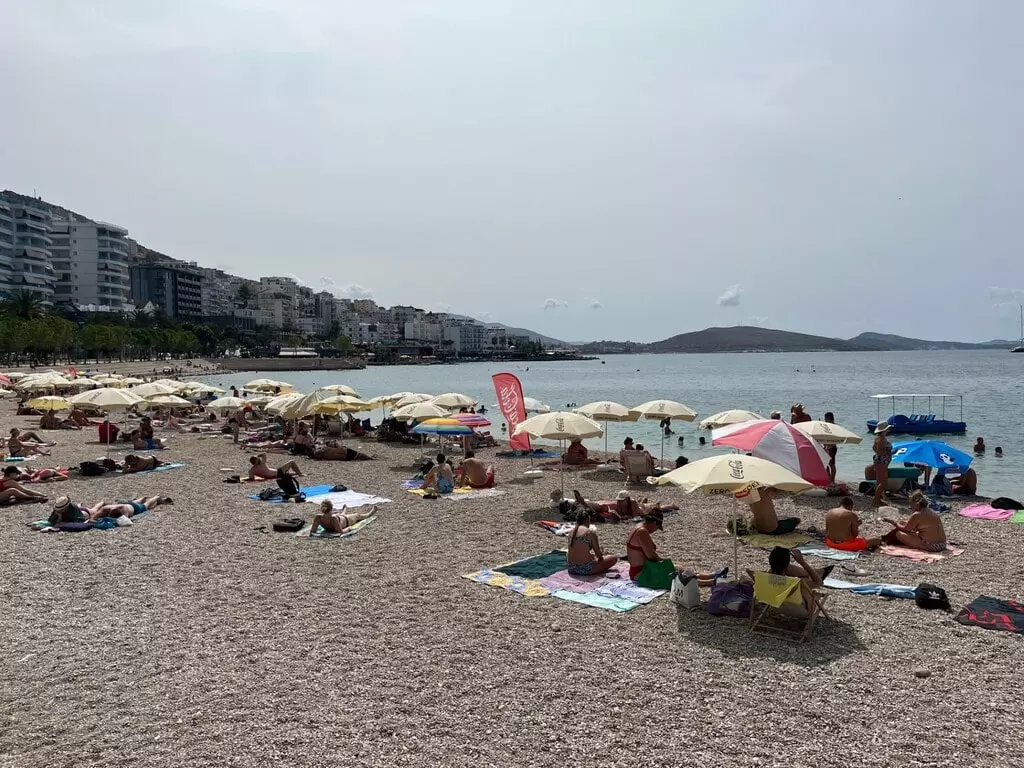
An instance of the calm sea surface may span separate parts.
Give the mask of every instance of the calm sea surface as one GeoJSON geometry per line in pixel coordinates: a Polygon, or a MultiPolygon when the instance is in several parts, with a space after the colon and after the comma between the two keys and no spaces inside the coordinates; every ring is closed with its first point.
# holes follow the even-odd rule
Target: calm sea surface
{"type": "MultiPolygon", "coordinates": [[[[505,369],[518,374],[526,395],[540,399],[555,409],[607,399],[631,406],[662,397],[682,402],[698,412],[697,422],[673,424],[676,434],[665,441],[665,456],[672,459],[681,452],[692,460],[720,450],[698,447],[699,419],[728,408],[750,409],[767,416],[775,408],[787,415],[792,403],[803,402],[808,413],[819,420],[825,411],[833,410],[837,423],[866,436],[859,446],[840,446],[838,459],[840,479],[859,479],[871,452],[865,421],[877,416],[877,403],[870,396],[879,393],[944,393],[962,395],[968,435],[940,437],[953,445],[969,452],[976,436],[984,436],[990,452],[975,461],[981,493],[1024,498],[1024,356],[1001,351],[936,352],[667,355],[609,356],[597,361],[516,364],[474,363],[445,366],[388,366],[348,372],[243,373],[208,377],[211,382],[225,387],[265,376],[288,381],[302,392],[331,383],[347,383],[366,398],[398,391],[437,393],[455,391],[471,395],[487,405],[498,436],[501,421],[490,376],[505,369]],[[999,460],[991,453],[999,445],[1006,455],[999,460]],[[676,441],[680,435],[686,440],[681,448],[676,441]]],[[[643,443],[657,456],[662,447],[656,422],[609,424],[609,447],[618,447],[626,434],[643,443]]],[[[947,401],[946,417],[959,419],[959,401],[947,401]]],[[[603,448],[603,439],[589,441],[592,448],[603,448]]],[[[909,400],[896,412],[911,413],[909,400]]],[[[927,404],[918,400],[917,412],[927,412],[927,404]]],[[[882,416],[890,415],[888,403],[883,403],[882,416]]],[[[933,411],[941,416],[941,404],[933,403],[933,411]]]]}

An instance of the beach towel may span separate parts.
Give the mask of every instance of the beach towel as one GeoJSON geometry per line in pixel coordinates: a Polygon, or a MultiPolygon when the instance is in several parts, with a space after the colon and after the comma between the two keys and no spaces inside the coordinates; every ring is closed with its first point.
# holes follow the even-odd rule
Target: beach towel
{"type": "Polygon", "coordinates": [[[575,523],[571,522],[543,521],[536,521],[536,524],[545,530],[556,535],[563,536],[567,536],[575,526],[575,523]]]}
{"type": "Polygon", "coordinates": [[[343,506],[351,509],[368,505],[391,503],[390,499],[349,490],[342,492],[313,492],[320,487],[315,485],[314,489],[305,489],[306,503],[320,504],[323,500],[330,500],[335,510],[340,510],[343,506]]]}
{"type": "Polygon", "coordinates": [[[1024,510],[1013,513],[1013,516],[1009,518],[1009,522],[1016,523],[1024,523],[1024,510]]]}
{"type": "MultiPolygon", "coordinates": [[[[181,468],[187,466],[183,463],[179,462],[174,462],[172,463],[163,464],[153,469],[127,474],[137,475],[139,476],[149,474],[156,472],[166,471],[181,468]]],[[[109,477],[122,475],[123,473],[117,471],[113,471],[97,477],[109,477]]]]}
{"type": "Polygon", "coordinates": [[[981,595],[969,604],[963,607],[955,620],[962,624],[981,627],[987,629],[1024,633],[1024,603],[981,595]]]}
{"type": "Polygon", "coordinates": [[[847,590],[854,594],[865,596],[879,596],[892,598],[915,599],[915,587],[904,585],[880,583],[859,584],[829,577],[822,582],[826,588],[847,590]]]}
{"type": "Polygon", "coordinates": [[[549,597],[551,593],[549,589],[541,585],[538,581],[517,576],[513,576],[490,569],[483,569],[476,572],[462,575],[463,578],[483,584],[511,591],[526,597],[549,597]]]}
{"type": "MultiPolygon", "coordinates": [[[[506,451],[498,451],[495,455],[502,458],[531,458],[531,454],[514,451],[506,451]]],[[[559,458],[560,454],[557,452],[538,450],[532,453],[532,458],[559,458]]]]}
{"type": "Polygon", "coordinates": [[[878,551],[882,554],[892,556],[902,557],[923,563],[932,563],[950,557],[962,555],[965,549],[954,546],[950,543],[947,543],[947,550],[940,552],[927,552],[901,546],[883,544],[878,551]]]}
{"type": "Polygon", "coordinates": [[[342,534],[324,531],[322,527],[318,525],[318,530],[310,536],[310,524],[306,524],[297,532],[293,535],[308,538],[333,539],[341,539],[349,537],[353,535],[376,520],[376,515],[359,521],[351,526],[342,534]]]}
{"type": "Polygon", "coordinates": [[[958,514],[965,517],[990,520],[1002,521],[1011,519],[1016,513],[1012,510],[995,508],[987,504],[974,504],[967,506],[960,510],[958,514]]]}
{"type": "Polygon", "coordinates": [[[564,590],[560,590],[551,594],[555,598],[616,612],[625,612],[637,608],[641,604],[620,598],[603,595],[596,592],[580,593],[564,590]]]}
{"type": "Polygon", "coordinates": [[[773,535],[757,533],[744,535],[739,537],[746,545],[762,549],[772,550],[776,547],[793,548],[806,544],[812,540],[809,535],[796,531],[791,533],[779,535],[773,535]]]}
{"type": "Polygon", "coordinates": [[[9,463],[17,463],[36,460],[40,456],[37,454],[36,454],[25,457],[5,456],[3,461],[9,463]]]}
{"type": "Polygon", "coordinates": [[[566,550],[554,550],[547,553],[526,558],[494,569],[496,571],[511,576],[516,576],[526,579],[539,580],[551,575],[567,567],[566,550]]]}
{"type": "MultiPolygon", "coordinates": [[[[316,485],[301,490],[307,498],[311,495],[323,496],[327,494],[331,493],[331,489],[335,487],[334,485],[316,485]]],[[[252,494],[249,498],[256,500],[268,501],[270,503],[283,503],[285,499],[281,498],[261,499],[259,494],[252,494]]],[[[292,500],[288,503],[294,503],[292,500]]]]}
{"type": "MultiPolygon", "coordinates": [[[[452,501],[485,498],[494,497],[504,495],[505,491],[500,489],[490,488],[475,489],[471,488],[455,488],[451,493],[445,494],[441,494],[440,498],[452,501]]],[[[408,489],[411,494],[423,497],[429,492],[419,488],[417,489],[408,489]]]]}
{"type": "Polygon", "coordinates": [[[834,549],[830,547],[814,544],[799,546],[797,549],[805,556],[811,556],[840,561],[858,559],[858,553],[834,549]]]}

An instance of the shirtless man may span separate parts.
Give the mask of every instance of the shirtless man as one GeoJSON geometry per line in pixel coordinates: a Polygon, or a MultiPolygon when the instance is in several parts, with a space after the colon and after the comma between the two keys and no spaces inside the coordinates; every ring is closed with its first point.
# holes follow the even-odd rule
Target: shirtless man
{"type": "Polygon", "coordinates": [[[124,464],[122,472],[126,474],[135,473],[154,470],[165,463],[161,461],[154,456],[139,456],[132,454],[128,454],[125,458],[124,464]]]}
{"type": "Polygon", "coordinates": [[[771,535],[780,535],[790,533],[796,529],[800,522],[800,518],[792,517],[780,520],[777,516],[773,500],[774,491],[769,488],[759,488],[754,491],[760,498],[750,504],[754,527],[759,533],[771,535]]]}
{"type": "Polygon", "coordinates": [[[124,516],[129,518],[155,508],[161,504],[168,505],[174,503],[170,497],[152,496],[154,497],[140,497],[136,499],[118,502],[99,502],[91,507],[83,506],[79,507],[87,513],[90,520],[94,520],[105,517],[115,518],[124,516]]]}
{"type": "Polygon", "coordinates": [[[977,474],[973,468],[968,468],[957,478],[952,483],[952,492],[956,495],[975,495],[977,491],[977,474]]]}
{"type": "Polygon", "coordinates": [[[255,456],[251,456],[249,460],[251,465],[248,474],[248,478],[251,482],[256,479],[273,480],[283,475],[290,475],[302,477],[303,474],[294,460],[289,461],[276,469],[269,467],[266,461],[267,457],[265,453],[261,453],[255,456]]]}
{"type": "Polygon", "coordinates": [[[878,547],[883,542],[881,538],[866,539],[859,534],[861,519],[853,510],[854,506],[852,498],[844,497],[838,506],[825,514],[826,536],[825,542],[828,547],[839,550],[857,552],[878,547]]]}
{"type": "Polygon", "coordinates": [[[884,519],[895,529],[882,538],[884,542],[929,552],[941,552],[947,549],[947,539],[941,519],[929,506],[927,497],[920,491],[914,491],[910,497],[911,517],[904,523],[889,519],[884,519]]]}
{"type": "Polygon", "coordinates": [[[801,578],[801,589],[804,606],[809,612],[813,606],[813,595],[811,590],[822,586],[824,581],[834,569],[835,565],[830,565],[818,571],[809,565],[801,552],[796,549],[791,550],[783,547],[776,547],[768,554],[769,569],[772,574],[801,578]]]}
{"type": "Polygon", "coordinates": [[[357,450],[340,445],[332,445],[328,444],[321,447],[315,448],[311,456],[314,460],[335,461],[346,461],[369,460],[371,457],[361,453],[357,450]]]}
{"type": "Polygon", "coordinates": [[[493,468],[484,464],[480,459],[476,458],[473,451],[467,451],[461,466],[463,471],[458,483],[460,487],[481,488],[486,488],[494,485],[494,472],[493,468]]]}

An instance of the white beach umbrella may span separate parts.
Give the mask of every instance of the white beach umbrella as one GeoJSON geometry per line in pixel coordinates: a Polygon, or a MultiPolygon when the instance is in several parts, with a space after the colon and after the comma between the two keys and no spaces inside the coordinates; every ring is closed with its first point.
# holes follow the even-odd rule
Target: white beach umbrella
{"type": "MultiPolygon", "coordinates": [[[[564,412],[552,412],[533,416],[518,424],[514,429],[512,435],[524,434],[543,439],[557,439],[561,442],[567,440],[584,439],[601,436],[604,432],[603,428],[596,422],[578,413],[564,412]]],[[[564,457],[562,470],[560,474],[561,486],[564,494],[564,457]]]]}
{"type": "Polygon", "coordinates": [[[144,380],[136,377],[126,377],[122,379],[123,384],[131,386],[132,385],[136,385],[144,383],[144,380]]]}
{"type": "Polygon", "coordinates": [[[393,404],[395,408],[401,408],[405,406],[427,401],[431,400],[433,396],[428,394],[420,393],[407,393],[393,404]]]}
{"type": "Polygon", "coordinates": [[[549,405],[535,398],[527,397],[523,397],[523,404],[527,413],[547,413],[551,411],[551,409],[549,405]]]}
{"type": "Polygon", "coordinates": [[[784,491],[799,492],[811,489],[814,485],[789,470],[773,462],[740,454],[725,454],[695,461],[652,480],[658,485],[672,484],[682,488],[687,494],[699,491],[712,495],[729,493],[733,496],[734,574],[738,575],[738,541],[736,519],[736,494],[743,493],[762,487],[769,487],[784,491]]]}
{"type": "Polygon", "coordinates": [[[323,401],[336,396],[335,393],[322,389],[316,389],[314,391],[291,403],[283,410],[281,415],[288,419],[299,419],[314,413],[313,407],[323,401]]]}
{"type": "Polygon", "coordinates": [[[329,384],[320,388],[338,395],[345,395],[358,398],[360,394],[350,386],[343,384],[329,384]]]}
{"type": "MultiPolygon", "coordinates": [[[[650,420],[661,420],[667,418],[677,419],[685,421],[693,421],[696,417],[696,412],[684,405],[675,401],[662,399],[649,401],[637,406],[633,410],[642,418],[650,420]]],[[[661,457],[660,462],[664,464],[664,431],[661,431],[661,457]]]]}
{"type": "Polygon", "coordinates": [[[392,411],[392,417],[401,421],[413,421],[430,418],[440,418],[449,415],[447,410],[440,407],[429,402],[425,402],[412,403],[392,411]]]}
{"type": "Polygon", "coordinates": [[[84,388],[103,386],[97,381],[88,377],[80,376],[69,381],[69,386],[70,386],[80,389],[86,389],[84,388]]]}
{"type": "Polygon", "coordinates": [[[797,429],[805,433],[821,444],[825,445],[848,444],[858,444],[862,442],[862,437],[854,432],[836,424],[818,420],[813,420],[792,425],[797,429]]]}
{"type": "Polygon", "coordinates": [[[762,416],[752,411],[737,409],[731,409],[714,414],[702,420],[699,424],[700,429],[713,429],[733,424],[756,420],[763,420],[762,416]]]}
{"type": "Polygon", "coordinates": [[[187,407],[192,406],[191,402],[175,394],[166,393],[164,394],[155,394],[145,398],[148,407],[187,407]]]}
{"type": "Polygon", "coordinates": [[[153,395],[168,394],[176,394],[179,389],[159,382],[150,382],[133,387],[128,391],[144,399],[150,399],[153,395]]]}
{"type": "Polygon", "coordinates": [[[109,411],[118,410],[126,410],[144,401],[143,399],[129,390],[110,387],[104,387],[86,391],[70,397],[68,401],[75,405],[82,404],[109,411]]]}
{"type": "Polygon", "coordinates": [[[202,382],[191,381],[193,382],[182,382],[182,387],[180,392],[186,393],[190,395],[207,394],[224,394],[227,390],[202,382]]]}
{"type": "Polygon", "coordinates": [[[477,402],[474,398],[460,393],[450,392],[433,397],[430,402],[443,408],[453,409],[474,407],[477,402]]]}
{"type": "Polygon", "coordinates": [[[45,372],[24,377],[17,382],[16,387],[21,390],[29,391],[54,388],[55,387],[68,387],[70,383],[69,379],[56,372],[45,372]]]}
{"type": "Polygon", "coordinates": [[[17,381],[21,379],[25,378],[30,375],[23,372],[17,371],[12,371],[4,374],[7,378],[13,381],[17,381]]]}
{"type": "Polygon", "coordinates": [[[120,377],[109,375],[102,375],[94,377],[94,381],[104,387],[111,388],[120,388],[126,386],[120,377]]]}
{"type": "Polygon", "coordinates": [[[244,391],[257,392],[274,392],[279,389],[281,393],[295,389],[292,385],[286,382],[264,378],[260,378],[246,383],[243,387],[244,391]]]}
{"type": "MultiPolygon", "coordinates": [[[[595,421],[605,422],[638,421],[639,414],[623,405],[612,401],[594,401],[573,410],[595,421]]],[[[605,429],[605,452],[608,452],[608,430],[605,429]]]]}
{"type": "Polygon", "coordinates": [[[278,415],[282,414],[290,404],[294,403],[306,396],[305,393],[295,392],[279,395],[273,398],[265,404],[264,411],[278,415]]]}
{"type": "Polygon", "coordinates": [[[241,398],[231,397],[220,397],[206,404],[205,408],[211,410],[217,411],[236,410],[243,408],[248,405],[247,401],[241,398]]]}
{"type": "Polygon", "coordinates": [[[321,401],[313,406],[314,413],[326,413],[330,414],[343,413],[352,413],[369,410],[373,407],[370,403],[361,400],[357,397],[342,394],[333,396],[321,401]]]}

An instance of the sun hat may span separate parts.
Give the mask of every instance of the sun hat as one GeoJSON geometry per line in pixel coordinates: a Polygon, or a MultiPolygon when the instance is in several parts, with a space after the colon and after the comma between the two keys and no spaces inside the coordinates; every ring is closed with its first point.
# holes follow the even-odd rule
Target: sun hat
{"type": "Polygon", "coordinates": [[[62,510],[70,506],[70,500],[68,496],[64,495],[57,498],[54,503],[54,510],[62,510]]]}
{"type": "Polygon", "coordinates": [[[880,422],[875,425],[874,432],[876,434],[885,434],[891,429],[891,425],[887,422],[880,422]]]}
{"type": "Polygon", "coordinates": [[[616,496],[616,501],[623,501],[631,498],[630,493],[626,490],[620,490],[616,496]]]}

